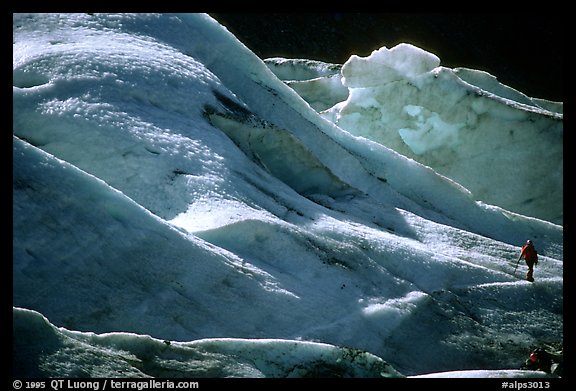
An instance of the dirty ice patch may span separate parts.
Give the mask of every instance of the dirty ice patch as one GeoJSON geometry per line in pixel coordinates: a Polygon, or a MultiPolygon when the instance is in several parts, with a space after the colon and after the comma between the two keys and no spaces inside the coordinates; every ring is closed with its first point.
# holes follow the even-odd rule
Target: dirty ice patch
{"type": "Polygon", "coordinates": [[[470,370],[454,371],[440,372],[413,376],[409,376],[409,378],[480,378],[484,379],[489,378],[545,378],[551,376],[541,371],[534,371],[510,369],[505,369],[503,370],[470,370]]]}

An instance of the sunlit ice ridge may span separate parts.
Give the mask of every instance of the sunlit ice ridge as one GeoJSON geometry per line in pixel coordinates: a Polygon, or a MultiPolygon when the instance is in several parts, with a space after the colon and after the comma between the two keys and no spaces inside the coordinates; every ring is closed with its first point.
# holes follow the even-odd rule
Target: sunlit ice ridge
{"type": "MultiPolygon", "coordinates": [[[[281,377],[331,374],[351,376],[404,376],[456,370],[517,368],[531,347],[543,343],[561,346],[563,338],[563,232],[560,209],[551,219],[538,214],[547,201],[554,210],[561,190],[557,170],[561,162],[562,124],[561,103],[525,98],[480,72],[443,69],[432,54],[410,46],[377,50],[371,59],[352,58],[341,68],[297,60],[279,77],[280,61],[264,63],[214,19],[204,14],[29,14],[13,16],[13,281],[15,374],[38,376],[119,376],[119,372],[131,376],[179,376],[173,360],[183,363],[180,370],[195,376],[281,377]],[[465,162],[474,173],[489,157],[500,164],[507,148],[496,148],[495,132],[481,139],[485,123],[500,124],[505,116],[511,142],[528,123],[532,143],[546,147],[551,192],[535,192],[533,202],[519,202],[512,190],[500,199],[515,205],[537,205],[526,215],[481,198],[491,176],[471,190],[454,176],[415,158],[431,152],[438,161],[444,147],[468,154],[470,141],[481,154],[465,162]],[[535,241],[540,257],[533,284],[523,280],[524,264],[514,269],[520,247],[527,238],[535,241]],[[444,99],[451,99],[460,96],[457,118],[450,118],[444,99]],[[326,72],[309,79],[292,84],[296,74],[326,72]],[[71,346],[96,359],[73,359],[71,346]],[[390,135],[377,126],[379,109],[390,135]],[[325,103],[321,109],[311,102],[311,95],[325,103]],[[329,366],[343,360],[351,366],[329,366]],[[387,66],[375,67],[373,58],[387,66]]],[[[517,164],[517,176],[532,181],[531,172],[517,164]]],[[[526,157],[520,152],[508,155],[507,166],[526,157]]],[[[445,167],[455,166],[454,153],[445,167]]]]}

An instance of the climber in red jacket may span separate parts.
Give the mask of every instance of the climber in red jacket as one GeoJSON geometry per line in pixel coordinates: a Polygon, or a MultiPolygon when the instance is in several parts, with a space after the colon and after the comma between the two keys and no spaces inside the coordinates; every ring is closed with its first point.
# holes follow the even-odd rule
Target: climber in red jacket
{"type": "Polygon", "coordinates": [[[533,268],[538,262],[538,255],[536,250],[531,240],[527,240],[526,244],[522,247],[520,255],[518,261],[522,258],[524,258],[526,263],[528,267],[528,271],[526,274],[526,280],[532,282],[534,281],[533,274],[533,268]]]}

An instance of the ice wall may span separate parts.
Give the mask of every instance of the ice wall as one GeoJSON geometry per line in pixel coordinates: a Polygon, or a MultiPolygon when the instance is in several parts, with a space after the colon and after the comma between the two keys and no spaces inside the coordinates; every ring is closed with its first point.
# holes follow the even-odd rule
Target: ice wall
{"type": "Polygon", "coordinates": [[[302,85],[319,93],[313,86],[331,82],[339,96],[343,96],[342,85],[350,91],[344,100],[335,102],[332,107],[323,111],[322,115],[353,134],[376,141],[434,169],[466,187],[475,199],[523,214],[562,224],[563,218],[563,125],[562,104],[534,99],[498,82],[495,77],[483,71],[460,68],[451,69],[440,66],[440,59],[432,54],[408,44],[401,44],[391,49],[384,47],[364,58],[353,55],[343,66],[340,79],[332,75],[301,84],[296,90],[320,112],[324,106],[314,104],[320,100],[302,85]]]}

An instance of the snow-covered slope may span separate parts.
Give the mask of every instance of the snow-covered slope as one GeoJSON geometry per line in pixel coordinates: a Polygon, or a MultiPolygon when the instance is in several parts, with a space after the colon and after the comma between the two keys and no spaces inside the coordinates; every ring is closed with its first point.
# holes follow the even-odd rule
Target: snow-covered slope
{"type": "MultiPolygon", "coordinates": [[[[131,350],[151,343],[155,352],[164,340],[203,345],[214,339],[228,369],[231,354],[243,364],[262,345],[248,341],[265,340],[274,345],[271,362],[289,346],[328,362],[355,351],[371,353],[361,366],[389,362],[391,374],[413,375],[460,369],[516,368],[534,344],[562,342],[563,227],[475,201],[465,187],[376,142],[354,136],[325,120],[228,31],[206,15],[14,14],[13,95],[13,300],[18,330],[25,330],[28,322],[49,327],[25,309],[37,311],[55,325],[81,333],[138,333],[130,339],[131,350]],[[513,276],[519,248],[528,237],[534,241],[541,257],[534,285],[522,280],[523,264],[513,276]],[[527,320],[538,318],[546,327],[525,327],[527,320]]],[[[65,364],[71,357],[58,353],[63,340],[51,325],[45,343],[54,347],[54,373],[37,366],[40,353],[27,355],[14,343],[15,354],[33,361],[21,373],[74,374],[65,364]]],[[[221,372],[232,376],[289,376],[292,361],[281,361],[278,373],[254,363],[221,372]]],[[[343,370],[350,376],[370,376],[375,373],[354,365],[343,370]]],[[[117,352],[101,356],[102,362],[120,366],[117,352]]],[[[37,338],[32,351],[42,351],[43,338],[37,338]]],[[[139,367],[122,367],[135,376],[139,367]]],[[[174,359],[189,361],[188,352],[174,359]]]]}

